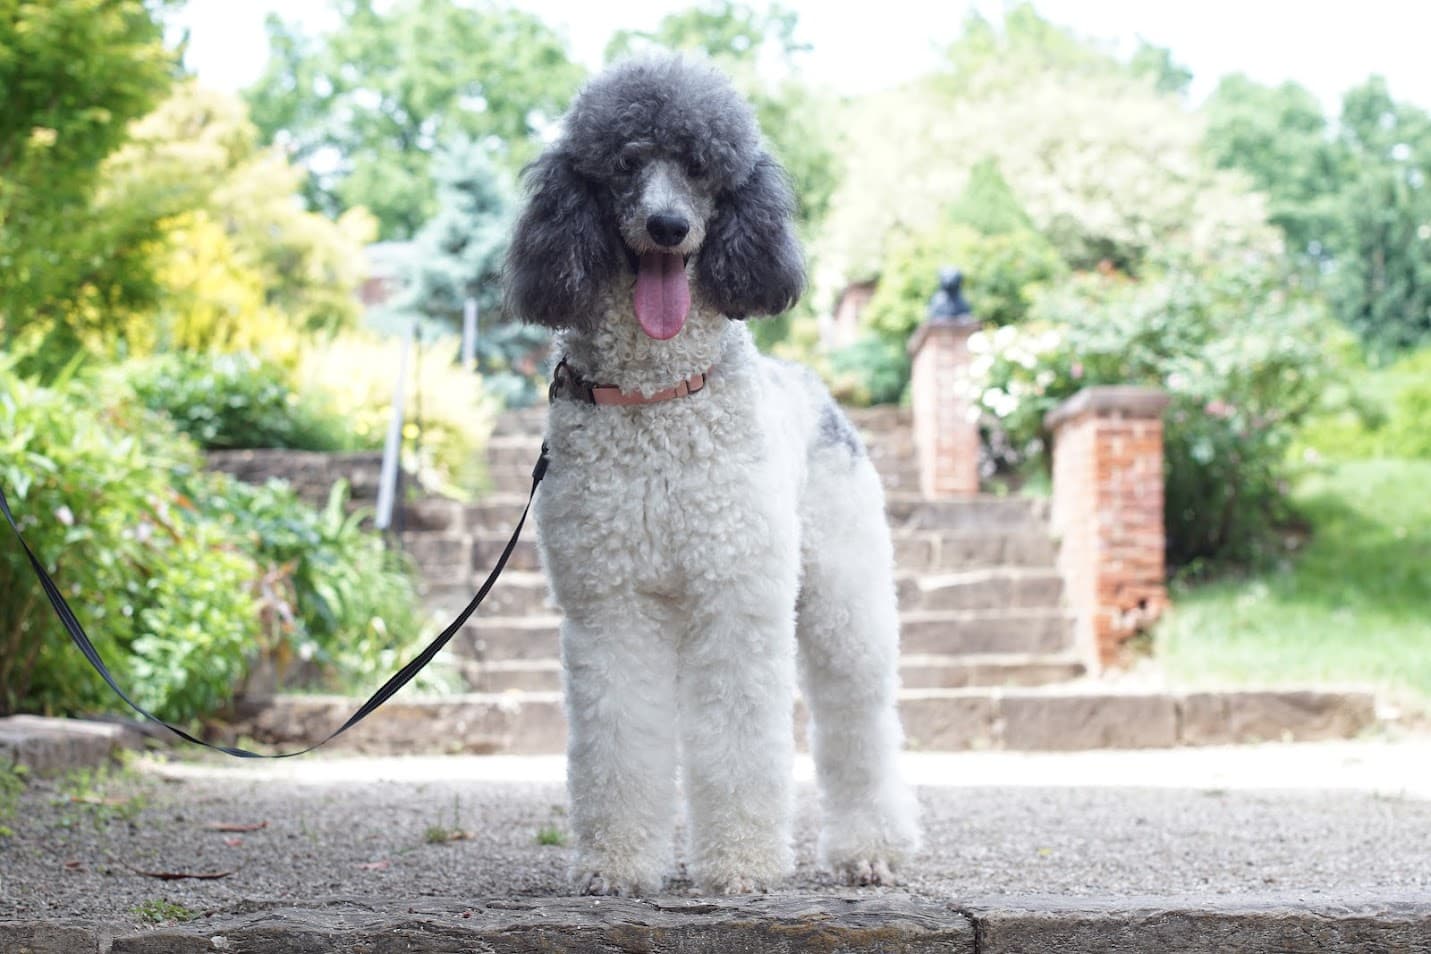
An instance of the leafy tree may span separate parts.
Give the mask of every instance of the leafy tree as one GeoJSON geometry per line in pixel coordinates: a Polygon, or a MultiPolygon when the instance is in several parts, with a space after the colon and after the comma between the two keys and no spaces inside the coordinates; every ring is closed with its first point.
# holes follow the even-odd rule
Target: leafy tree
{"type": "Polygon", "coordinates": [[[1284,230],[1290,247],[1303,259],[1305,280],[1322,285],[1340,318],[1376,351],[1396,351],[1431,339],[1431,113],[1393,99],[1383,80],[1374,77],[1346,94],[1336,131],[1308,91],[1291,84],[1269,89],[1240,76],[1225,79],[1210,102],[1207,150],[1220,165],[1245,171],[1270,197],[1272,220],[1284,230]]]}
{"type": "Polygon", "coordinates": [[[799,56],[811,48],[797,39],[798,13],[777,3],[763,10],[732,0],[717,0],[666,15],[653,31],[618,30],[605,49],[607,62],[653,47],[695,52],[705,55],[726,71],[751,102],[771,149],[790,174],[797,198],[797,220],[809,236],[825,216],[840,173],[827,117],[829,104],[817,92],[797,79],[799,56]],[[775,76],[762,75],[761,68],[773,65],[775,76]]]}
{"type": "Polygon", "coordinates": [[[763,10],[732,0],[717,0],[675,12],[664,17],[654,31],[617,30],[606,47],[606,60],[612,61],[647,44],[655,44],[673,49],[700,50],[712,57],[747,62],[758,58],[763,50],[772,49],[778,56],[788,59],[798,53],[810,50],[810,45],[797,40],[798,13],[776,2],[763,10]]]}
{"type": "Polygon", "coordinates": [[[1181,96],[1186,94],[1193,78],[1191,70],[1173,60],[1172,55],[1169,49],[1150,44],[1144,40],[1140,40],[1139,46],[1129,62],[1129,68],[1134,74],[1149,77],[1158,91],[1181,96]]]}
{"type": "Polygon", "coordinates": [[[465,300],[475,297],[483,314],[494,315],[500,304],[500,273],[515,209],[513,188],[507,177],[491,162],[484,147],[473,141],[462,141],[446,147],[434,161],[439,212],[419,231],[405,291],[396,306],[401,310],[415,312],[439,324],[448,332],[460,330],[465,300]]]}
{"type": "Polygon", "coordinates": [[[988,158],[974,165],[970,171],[969,180],[962,193],[949,207],[948,216],[951,221],[964,224],[985,235],[999,235],[1032,230],[1032,221],[1000,172],[996,159],[988,158]]]}
{"type": "Polygon", "coordinates": [[[559,38],[534,15],[496,5],[470,6],[451,0],[403,0],[381,5],[372,0],[339,0],[340,28],[314,37],[273,16],[269,20],[270,59],[265,73],[246,95],[264,141],[281,143],[314,173],[307,190],[311,202],[330,215],[361,205],[376,214],[382,238],[399,239],[412,236],[434,212],[434,187],[427,157],[439,145],[462,137],[485,143],[509,168],[517,168],[537,151],[539,134],[563,109],[582,77],[559,38]]]}
{"type": "Polygon", "coordinates": [[[128,121],[147,112],[171,82],[175,59],[164,45],[158,4],[131,0],[54,0],[44,3],[24,3],[0,2],[0,191],[0,347],[11,349],[18,335],[27,331],[49,339],[44,356],[61,360],[78,346],[86,333],[102,325],[110,308],[151,301],[158,289],[147,261],[147,249],[157,236],[168,199],[165,194],[103,193],[100,164],[125,138],[128,121]]]}
{"type": "Polygon", "coordinates": [[[1349,153],[1356,174],[1343,193],[1343,248],[1330,286],[1339,315],[1378,351],[1396,351],[1431,341],[1431,180],[1431,112],[1393,100],[1382,78],[1375,77],[1344,95],[1340,142],[1349,153]]]}
{"type": "Polygon", "coordinates": [[[192,81],[181,83],[159,108],[133,125],[130,142],[107,160],[103,174],[108,192],[148,194],[168,189],[178,210],[168,218],[150,253],[163,281],[163,292],[146,308],[132,311],[116,330],[131,352],[165,348],[209,350],[260,350],[280,359],[293,357],[299,333],[334,330],[354,323],[360,310],[354,294],[362,278],[363,249],[374,233],[370,218],[363,210],[350,210],[336,222],[303,209],[297,197],[305,175],[274,148],[262,148],[243,103],[234,96],[204,89],[192,81]]]}
{"type": "Polygon", "coordinates": [[[1317,99],[1306,89],[1291,82],[1275,87],[1263,86],[1240,74],[1223,77],[1206,106],[1208,121],[1204,149],[1219,168],[1238,169],[1249,175],[1254,185],[1269,196],[1269,220],[1285,232],[1289,251],[1305,257],[1313,273],[1330,257],[1339,213],[1335,198],[1348,171],[1344,151],[1333,141],[1329,124],[1317,99]]]}
{"type": "Polygon", "coordinates": [[[1075,268],[1092,268],[1105,261],[1123,272],[1138,273],[1152,259],[1175,251],[1210,260],[1237,249],[1275,253],[1279,236],[1266,224],[1264,204],[1239,173],[1215,169],[1202,153],[1203,121],[1173,96],[1159,91],[1147,72],[1046,21],[1025,4],[1012,7],[999,25],[973,18],[950,52],[948,70],[897,90],[866,96],[851,104],[844,121],[846,139],[859,145],[846,154],[847,173],[836,193],[817,251],[828,272],[852,281],[877,276],[891,238],[933,227],[949,204],[965,189],[975,164],[992,157],[1036,229],[1053,243],[1060,257],[1075,268]]]}
{"type": "Polygon", "coordinates": [[[475,298],[485,319],[476,347],[477,370],[482,374],[484,390],[514,407],[532,404],[541,393],[535,373],[549,336],[543,328],[501,320],[500,274],[516,206],[513,186],[505,172],[493,164],[481,144],[465,141],[452,144],[434,160],[440,211],[419,231],[404,293],[396,304],[397,310],[415,314],[447,333],[460,330],[465,300],[475,298]]]}

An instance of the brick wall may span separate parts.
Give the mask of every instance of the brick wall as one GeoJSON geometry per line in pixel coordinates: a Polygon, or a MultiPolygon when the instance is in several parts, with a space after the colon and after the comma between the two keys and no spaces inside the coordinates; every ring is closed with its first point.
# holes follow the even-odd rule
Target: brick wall
{"type": "Polygon", "coordinates": [[[1133,387],[1096,387],[1083,390],[1050,413],[1045,424],[1054,436],[1052,524],[1061,541],[1059,564],[1076,621],[1078,644],[1086,649],[1090,662],[1104,667],[1122,661],[1127,640],[1148,627],[1166,609],[1162,413],[1168,397],[1158,390],[1133,387]]]}
{"type": "Polygon", "coordinates": [[[974,320],[925,322],[911,339],[909,347],[912,358],[911,394],[915,443],[919,464],[921,493],[927,498],[973,495],[979,491],[979,436],[976,412],[971,402],[968,339],[981,326],[974,320]]]}

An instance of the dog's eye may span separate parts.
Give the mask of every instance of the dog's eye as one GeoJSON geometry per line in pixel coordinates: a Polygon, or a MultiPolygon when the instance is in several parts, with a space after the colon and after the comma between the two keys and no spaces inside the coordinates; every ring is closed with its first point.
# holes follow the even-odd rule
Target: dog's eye
{"type": "Polygon", "coordinates": [[[640,162],[639,156],[631,151],[625,151],[618,156],[617,161],[617,168],[620,173],[628,175],[635,172],[639,166],[640,162]]]}
{"type": "Polygon", "coordinates": [[[703,178],[707,172],[707,166],[705,162],[699,159],[694,159],[689,163],[687,171],[692,178],[703,178]]]}

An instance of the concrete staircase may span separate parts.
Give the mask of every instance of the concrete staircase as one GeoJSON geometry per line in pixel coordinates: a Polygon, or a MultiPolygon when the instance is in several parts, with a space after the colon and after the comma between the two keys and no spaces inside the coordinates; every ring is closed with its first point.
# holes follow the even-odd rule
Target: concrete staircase
{"type": "MultiPolygon", "coordinates": [[[[885,482],[895,544],[903,636],[902,682],[907,689],[950,689],[980,686],[1035,686],[1082,676],[1084,666],[1071,650],[1071,620],[1062,605],[1062,581],[1055,565],[1056,551],[1040,501],[990,497],[956,501],[925,501],[912,489],[917,478],[907,414],[891,407],[853,413],[885,482]]],[[[439,616],[451,617],[465,604],[501,552],[530,487],[530,472],[540,447],[541,417],[529,411],[504,418],[488,452],[494,492],[472,507],[432,498],[410,506],[404,543],[422,571],[428,607],[439,616]]],[[[498,587],[452,646],[473,692],[559,691],[556,609],[550,606],[532,532],[521,540],[498,587]]]]}
{"type": "MultiPolygon", "coordinates": [[[[954,500],[925,500],[919,493],[909,412],[883,407],[850,412],[885,483],[888,515],[894,538],[902,628],[901,707],[909,748],[930,750],[1138,748],[1280,739],[1344,738],[1374,722],[1374,701],[1369,694],[1311,691],[1174,692],[1114,685],[1088,677],[1076,646],[1044,500],[986,496],[954,500]]],[[[565,731],[561,705],[557,610],[549,604],[533,533],[529,529],[481,610],[449,646],[471,691],[460,695],[426,700],[393,700],[347,742],[368,751],[402,751],[425,745],[410,727],[421,725],[451,751],[534,753],[563,751],[565,731]]],[[[434,497],[407,505],[403,543],[421,571],[425,600],[431,612],[448,620],[465,604],[496,561],[525,502],[544,424],[544,407],[503,415],[489,446],[490,493],[474,506],[434,497]]],[[[274,708],[250,728],[256,736],[277,742],[298,740],[340,716],[350,699],[280,697],[274,708]]]]}

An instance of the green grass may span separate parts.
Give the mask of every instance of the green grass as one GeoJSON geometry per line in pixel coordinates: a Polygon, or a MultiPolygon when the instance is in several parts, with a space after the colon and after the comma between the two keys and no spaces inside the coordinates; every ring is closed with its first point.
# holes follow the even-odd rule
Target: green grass
{"type": "Polygon", "coordinates": [[[1339,462],[1298,484],[1294,501],[1314,532],[1306,547],[1279,568],[1236,580],[1226,580],[1173,591],[1174,610],[1157,630],[1154,645],[1168,675],[1178,683],[1194,685],[1216,683],[1356,683],[1374,686],[1422,707],[1431,706],[1431,461],[1382,459],[1339,462]]]}
{"type": "Polygon", "coordinates": [[[141,921],[152,924],[158,924],[189,921],[198,916],[196,912],[181,904],[172,902],[162,899],[150,899],[134,907],[133,912],[141,921]]]}
{"type": "Polygon", "coordinates": [[[13,819],[19,804],[20,796],[25,787],[28,776],[28,767],[4,761],[0,763],[0,838],[8,838],[13,836],[13,831],[6,823],[13,819]]]}
{"type": "Polygon", "coordinates": [[[561,829],[553,825],[547,825],[539,829],[536,835],[536,844],[543,846],[563,846],[566,842],[566,836],[561,829]]]}

